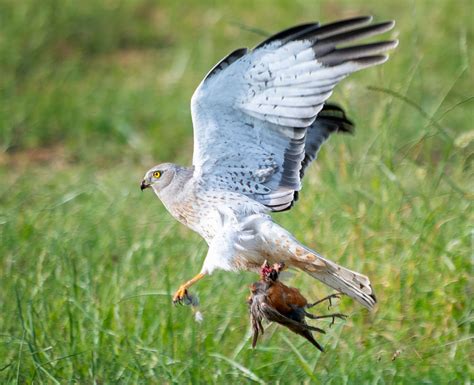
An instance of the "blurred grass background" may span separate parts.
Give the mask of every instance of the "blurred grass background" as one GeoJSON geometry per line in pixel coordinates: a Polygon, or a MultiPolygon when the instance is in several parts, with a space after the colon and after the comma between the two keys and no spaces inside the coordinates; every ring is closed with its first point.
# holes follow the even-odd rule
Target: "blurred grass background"
{"type": "MultiPolygon", "coordinates": [[[[190,2],[139,0],[43,0],[0,0],[0,308],[0,383],[166,384],[185,383],[470,384],[473,377],[473,258],[472,171],[474,132],[472,59],[473,9],[472,1],[288,1],[190,2]],[[319,338],[328,351],[322,355],[300,338],[272,325],[255,351],[250,348],[246,296],[255,275],[218,272],[194,288],[201,298],[205,321],[200,325],[194,322],[190,309],[171,306],[170,296],[180,283],[198,272],[206,250],[205,243],[170,217],[154,195],[140,193],[138,184],[146,169],[165,159],[190,165],[192,154],[192,128],[188,100],[205,73],[222,57],[235,48],[256,45],[264,36],[297,23],[315,20],[326,21],[363,14],[373,14],[378,21],[396,19],[397,27],[391,36],[402,42],[387,64],[349,77],[337,89],[332,99],[343,105],[358,128],[355,137],[336,136],[323,148],[318,161],[307,174],[301,199],[292,212],[274,216],[302,241],[341,264],[370,275],[380,302],[376,312],[369,313],[347,298],[342,300],[338,309],[350,315],[346,323],[339,322],[319,338]]],[[[298,273],[289,280],[312,299],[329,293],[324,286],[298,273]]]]}

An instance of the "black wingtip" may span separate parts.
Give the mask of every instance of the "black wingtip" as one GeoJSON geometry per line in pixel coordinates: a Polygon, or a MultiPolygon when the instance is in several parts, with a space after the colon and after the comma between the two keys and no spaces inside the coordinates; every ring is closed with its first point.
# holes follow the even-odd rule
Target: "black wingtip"
{"type": "Polygon", "coordinates": [[[323,108],[318,115],[317,122],[325,124],[330,133],[334,132],[352,134],[353,134],[355,130],[355,124],[346,116],[345,112],[339,105],[331,103],[326,103],[323,108]]]}
{"type": "Polygon", "coordinates": [[[374,302],[374,306],[377,302],[377,298],[375,294],[376,293],[373,293],[369,295],[373,300],[374,302]]]}
{"type": "Polygon", "coordinates": [[[358,64],[363,67],[370,67],[376,65],[381,64],[387,61],[389,57],[388,55],[383,54],[381,55],[377,55],[369,56],[353,60],[350,61],[358,64]]]}
{"type": "Polygon", "coordinates": [[[359,26],[370,23],[374,19],[370,14],[365,16],[358,16],[344,19],[331,22],[321,25],[320,32],[324,30],[333,31],[341,31],[345,28],[350,28],[355,26],[359,26]]]}
{"type": "Polygon", "coordinates": [[[311,22],[294,26],[281,31],[269,37],[254,47],[254,50],[278,40],[291,40],[297,38],[301,33],[305,33],[309,31],[313,30],[319,27],[319,22],[311,22]]]}
{"type": "Polygon", "coordinates": [[[396,24],[395,20],[390,20],[386,22],[385,22],[387,26],[390,26],[389,30],[390,29],[392,29],[396,24]]]}
{"type": "Polygon", "coordinates": [[[395,25],[395,21],[388,21],[371,24],[358,28],[346,29],[340,32],[327,34],[318,37],[315,41],[318,44],[314,48],[318,57],[323,56],[334,49],[336,46],[349,43],[355,40],[361,40],[390,31],[395,25]]]}
{"type": "Polygon", "coordinates": [[[374,19],[372,15],[363,15],[361,16],[352,17],[325,24],[325,25],[346,24],[365,24],[370,22],[374,19]]]}
{"type": "Polygon", "coordinates": [[[384,41],[360,45],[337,49],[334,49],[318,58],[318,61],[327,66],[334,66],[349,61],[356,61],[365,58],[384,53],[397,47],[398,45],[398,40],[392,40],[388,41],[384,41]]]}

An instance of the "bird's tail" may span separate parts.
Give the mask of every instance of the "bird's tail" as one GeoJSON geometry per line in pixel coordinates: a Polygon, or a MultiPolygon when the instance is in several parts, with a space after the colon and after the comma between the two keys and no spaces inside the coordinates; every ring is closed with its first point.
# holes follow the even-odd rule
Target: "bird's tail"
{"type": "MultiPolygon", "coordinates": [[[[246,226],[256,232],[260,238],[260,242],[247,245],[247,249],[256,248],[260,248],[261,252],[270,263],[284,262],[288,265],[297,267],[336,290],[345,294],[356,300],[368,309],[372,309],[377,301],[368,277],[345,268],[323,257],[316,252],[304,246],[300,243],[286,230],[271,220],[270,216],[255,215],[247,218],[246,226]]],[[[253,236],[253,242],[259,237],[253,236]]],[[[257,266],[258,261],[254,261],[257,266]]]]}
{"type": "Polygon", "coordinates": [[[352,271],[326,259],[315,252],[306,248],[299,247],[294,254],[293,260],[293,264],[300,268],[313,277],[321,281],[336,290],[345,294],[359,302],[368,309],[372,309],[376,302],[376,298],[368,277],[356,272],[352,271]]]}

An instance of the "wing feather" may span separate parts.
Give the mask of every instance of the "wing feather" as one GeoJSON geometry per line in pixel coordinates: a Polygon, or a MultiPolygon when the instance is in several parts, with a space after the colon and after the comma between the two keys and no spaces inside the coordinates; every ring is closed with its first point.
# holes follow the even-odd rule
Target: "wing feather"
{"type": "Polygon", "coordinates": [[[333,91],[327,91],[329,92],[324,92],[305,96],[301,98],[301,95],[292,96],[288,96],[280,95],[276,94],[269,96],[263,93],[254,98],[254,102],[264,105],[268,105],[272,106],[278,103],[290,107],[315,106],[324,103],[331,95],[333,91]]]}
{"type": "Polygon", "coordinates": [[[398,45],[396,41],[385,41],[367,44],[338,47],[357,40],[389,31],[394,26],[393,22],[370,24],[373,19],[367,15],[323,25],[316,23],[303,24],[275,34],[258,45],[251,51],[240,49],[233,52],[216,65],[209,73],[194,93],[191,104],[195,134],[195,144],[193,162],[196,172],[214,189],[227,189],[247,195],[274,211],[280,211],[290,208],[297,196],[305,168],[315,158],[320,146],[332,132],[352,127],[341,109],[333,106],[325,108],[325,104],[337,83],[353,72],[382,63],[389,57],[384,53],[398,45]]]}
{"type": "Polygon", "coordinates": [[[318,21],[313,23],[309,23],[303,24],[288,28],[273,35],[268,38],[257,45],[254,49],[257,49],[264,46],[274,42],[281,44],[285,40],[289,39],[292,40],[305,33],[305,32],[309,32],[319,27],[318,21]]]}

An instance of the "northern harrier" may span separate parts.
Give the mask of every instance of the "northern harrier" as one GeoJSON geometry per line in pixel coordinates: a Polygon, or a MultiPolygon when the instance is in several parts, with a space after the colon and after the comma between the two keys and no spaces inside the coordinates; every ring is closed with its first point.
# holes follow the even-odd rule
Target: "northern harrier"
{"type": "Polygon", "coordinates": [[[393,28],[394,21],[371,24],[372,17],[358,17],[324,25],[309,23],[290,28],[270,37],[251,50],[237,49],[222,60],[210,71],[194,93],[191,103],[194,132],[193,167],[183,167],[168,163],[158,165],[147,172],[141,184],[141,190],[151,186],[170,213],[178,220],[201,235],[208,242],[209,248],[200,273],[180,287],[173,298],[175,302],[182,300],[191,285],[216,269],[231,271],[246,270],[258,271],[264,260],[273,263],[283,261],[287,266],[299,268],[333,288],[348,295],[368,308],[372,308],[376,300],[368,278],[338,265],[298,242],[290,233],[274,222],[269,214],[290,209],[297,199],[305,169],[314,160],[321,145],[333,131],[351,131],[352,125],[340,108],[326,103],[337,83],[353,72],[385,62],[388,56],[383,53],[397,46],[397,41],[387,41],[358,45],[346,45],[354,40],[377,35],[393,28]]]}

